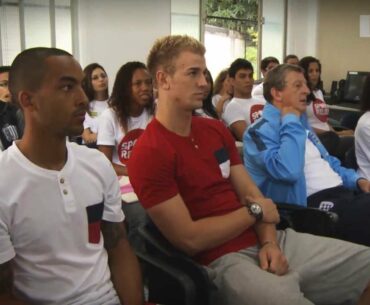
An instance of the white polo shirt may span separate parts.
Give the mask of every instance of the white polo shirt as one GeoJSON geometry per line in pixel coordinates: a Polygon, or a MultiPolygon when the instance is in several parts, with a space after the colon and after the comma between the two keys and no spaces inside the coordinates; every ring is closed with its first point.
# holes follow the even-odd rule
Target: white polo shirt
{"type": "Polygon", "coordinates": [[[264,100],[260,100],[252,97],[248,99],[242,98],[238,98],[234,97],[228,104],[223,114],[222,119],[227,123],[225,124],[229,127],[234,123],[238,121],[245,121],[248,127],[256,120],[261,117],[264,106],[266,102],[264,100]]]}
{"type": "Polygon", "coordinates": [[[63,169],[58,171],[41,168],[29,161],[14,144],[0,156],[1,180],[0,178],[0,264],[13,260],[15,294],[21,298],[34,304],[90,304],[120,304],[111,281],[106,252],[103,245],[103,239],[100,229],[100,221],[121,222],[125,218],[121,209],[121,197],[118,180],[110,163],[101,152],[71,143],[67,143],[68,159],[63,169]]]}

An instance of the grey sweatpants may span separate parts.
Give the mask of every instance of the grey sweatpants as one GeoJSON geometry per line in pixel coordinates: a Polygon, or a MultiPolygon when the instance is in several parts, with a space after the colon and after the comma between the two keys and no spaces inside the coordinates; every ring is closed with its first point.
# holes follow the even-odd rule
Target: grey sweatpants
{"type": "Polygon", "coordinates": [[[258,257],[258,247],[247,248],[235,253],[228,254],[212,262],[206,269],[218,288],[212,304],[227,305],[286,305],[355,304],[370,281],[370,248],[340,240],[299,233],[288,229],[284,231],[278,231],[278,239],[280,247],[287,258],[289,265],[289,272],[283,276],[279,276],[260,269],[258,257]]]}

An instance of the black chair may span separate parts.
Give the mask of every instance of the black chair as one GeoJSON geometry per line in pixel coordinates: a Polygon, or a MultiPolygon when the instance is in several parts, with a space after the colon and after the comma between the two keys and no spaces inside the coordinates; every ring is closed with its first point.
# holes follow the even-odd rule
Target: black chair
{"type": "Polygon", "coordinates": [[[210,296],[215,287],[209,278],[205,269],[196,263],[185,254],[173,247],[163,236],[150,220],[145,226],[139,228],[138,232],[145,243],[146,249],[145,253],[138,251],[135,251],[142,265],[144,272],[144,280],[149,292],[148,301],[165,305],[205,305],[210,304],[210,296]]]}
{"type": "Polygon", "coordinates": [[[348,168],[353,168],[351,169],[357,170],[358,168],[358,166],[355,151],[355,147],[353,146],[349,149],[348,149],[345,155],[344,166],[348,168]]]}
{"type": "MultiPolygon", "coordinates": [[[[204,305],[211,304],[211,297],[213,292],[217,289],[209,278],[205,269],[196,263],[185,254],[173,247],[163,236],[149,219],[148,223],[138,229],[138,233],[145,243],[146,251],[137,250],[136,253],[143,266],[144,274],[144,280],[149,291],[149,302],[158,303],[165,305],[204,305]]],[[[280,229],[291,227],[297,231],[326,236],[333,236],[335,231],[335,224],[338,216],[334,213],[312,208],[307,208],[296,205],[278,203],[278,207],[281,217],[280,229]]]]}
{"type": "Polygon", "coordinates": [[[322,210],[316,208],[312,208],[296,205],[281,203],[277,203],[281,219],[281,220],[277,227],[279,229],[284,229],[289,227],[293,229],[298,232],[311,234],[329,237],[334,237],[336,233],[336,224],[338,220],[338,216],[336,213],[322,210]]]}

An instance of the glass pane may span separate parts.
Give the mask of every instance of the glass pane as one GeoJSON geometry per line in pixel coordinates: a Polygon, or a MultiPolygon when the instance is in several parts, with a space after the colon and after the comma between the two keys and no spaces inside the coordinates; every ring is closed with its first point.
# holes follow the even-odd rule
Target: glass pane
{"type": "Polygon", "coordinates": [[[273,56],[277,58],[281,63],[283,59],[284,45],[284,36],[285,4],[285,0],[263,0],[263,13],[264,23],[262,29],[262,58],[269,56],[273,56]]]}
{"type": "Polygon", "coordinates": [[[3,65],[10,65],[14,59],[17,54],[21,51],[20,36],[19,14],[18,1],[0,1],[0,19],[1,38],[2,54],[2,61],[3,65]]]}
{"type": "Polygon", "coordinates": [[[200,0],[189,0],[185,1],[181,0],[171,0],[171,34],[186,34],[200,40],[200,0]]]}
{"type": "Polygon", "coordinates": [[[49,10],[49,0],[24,0],[24,8],[25,32],[26,48],[42,46],[47,47],[51,47],[50,17],[49,10]]]}
{"type": "Polygon", "coordinates": [[[206,55],[207,65],[213,77],[216,77],[221,70],[228,68],[231,62],[238,58],[245,58],[251,62],[256,72],[257,60],[258,24],[258,0],[221,1],[217,0],[205,0],[206,16],[204,42],[207,50],[206,55]]]}
{"type": "Polygon", "coordinates": [[[71,5],[70,0],[55,0],[55,11],[56,43],[56,47],[67,51],[72,53],[72,39],[71,16],[71,5]]]}

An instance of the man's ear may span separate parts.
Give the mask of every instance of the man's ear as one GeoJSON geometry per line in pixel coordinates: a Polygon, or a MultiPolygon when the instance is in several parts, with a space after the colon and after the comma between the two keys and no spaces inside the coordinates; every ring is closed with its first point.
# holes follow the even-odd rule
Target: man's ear
{"type": "Polygon", "coordinates": [[[168,90],[170,87],[169,78],[169,74],[166,72],[162,70],[160,70],[156,72],[156,77],[158,88],[163,88],[161,89],[168,90]]]}
{"type": "Polygon", "coordinates": [[[273,98],[273,101],[281,103],[282,101],[282,92],[277,89],[274,87],[272,87],[270,92],[273,98]]]}
{"type": "Polygon", "coordinates": [[[33,99],[33,95],[31,92],[27,91],[20,91],[18,94],[18,100],[20,104],[23,109],[29,109],[34,107],[33,99]]]}

